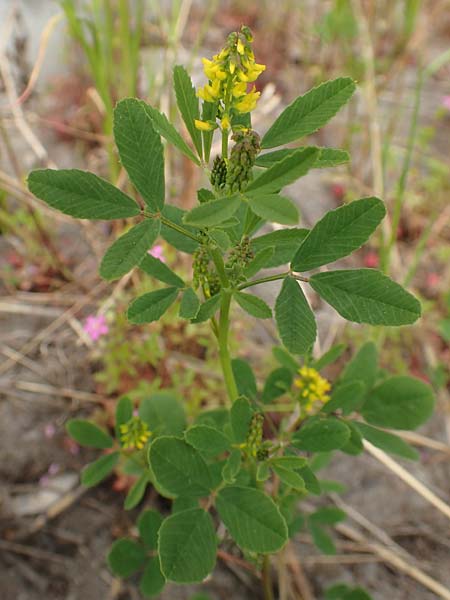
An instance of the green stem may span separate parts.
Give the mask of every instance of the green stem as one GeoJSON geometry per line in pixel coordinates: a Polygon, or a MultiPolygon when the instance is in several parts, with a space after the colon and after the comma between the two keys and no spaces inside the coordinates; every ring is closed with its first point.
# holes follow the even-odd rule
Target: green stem
{"type": "Polygon", "coordinates": [[[293,274],[290,272],[285,272],[283,273],[265,277],[255,280],[248,281],[238,286],[237,289],[240,290],[253,286],[268,282],[274,281],[281,280],[288,276],[290,276],[299,281],[307,282],[310,280],[307,278],[299,275],[293,274]]]}
{"type": "Polygon", "coordinates": [[[262,580],[264,596],[264,600],[274,600],[272,583],[271,572],[270,557],[267,555],[265,555],[263,560],[262,575],[262,580]]]}
{"type": "Polygon", "coordinates": [[[219,351],[221,366],[223,372],[225,384],[230,401],[234,402],[238,396],[238,392],[232,368],[231,359],[228,346],[229,324],[229,315],[231,300],[231,292],[228,290],[222,290],[222,295],[218,333],[218,337],[219,351]]]}
{"type": "Polygon", "coordinates": [[[158,217],[164,225],[176,231],[181,234],[186,236],[197,242],[199,241],[196,235],[193,234],[181,226],[173,222],[169,219],[161,215],[157,215],[146,213],[144,210],[144,216],[154,218],[158,217]]]}
{"type": "Polygon", "coordinates": [[[229,284],[228,278],[226,274],[225,267],[222,255],[218,248],[209,248],[209,252],[216,268],[221,284],[223,288],[228,288],[229,284]]]}
{"type": "Polygon", "coordinates": [[[224,129],[223,131],[222,129],[222,158],[228,158],[228,129],[224,129]]]}

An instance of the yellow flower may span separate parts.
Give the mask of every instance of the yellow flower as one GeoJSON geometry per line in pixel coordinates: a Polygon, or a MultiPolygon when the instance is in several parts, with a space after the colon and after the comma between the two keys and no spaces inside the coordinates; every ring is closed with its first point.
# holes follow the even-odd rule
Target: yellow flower
{"type": "Polygon", "coordinates": [[[143,449],[151,435],[148,425],[138,416],[134,416],[126,423],[119,426],[120,436],[120,440],[124,449],[136,449],[140,450],[143,449]]]}
{"type": "MultiPolygon", "coordinates": [[[[206,58],[202,59],[204,72],[208,80],[207,84],[197,91],[197,95],[206,102],[219,102],[219,113],[221,117],[221,129],[231,129],[233,110],[242,113],[251,112],[255,107],[260,94],[254,89],[247,94],[247,82],[254,82],[266,67],[255,62],[254,54],[251,48],[252,34],[248,27],[242,26],[240,31],[229,34],[226,46],[210,60],[206,58]]],[[[196,128],[207,130],[205,125],[196,122],[196,128]]]]}
{"type": "Polygon", "coordinates": [[[211,131],[213,130],[217,127],[211,123],[195,119],[194,123],[196,128],[202,131],[211,131]]]}
{"type": "Polygon", "coordinates": [[[245,94],[246,92],[247,87],[247,83],[245,82],[236,82],[233,87],[232,92],[233,97],[235,98],[239,98],[245,94]]]}
{"type": "Polygon", "coordinates": [[[230,128],[230,120],[228,115],[226,114],[224,114],[221,120],[221,125],[222,129],[226,130],[230,128]]]}
{"type": "Polygon", "coordinates": [[[329,381],[324,378],[312,367],[303,366],[299,370],[299,376],[294,381],[294,385],[299,389],[300,395],[300,401],[303,408],[307,413],[313,412],[316,404],[324,404],[330,399],[329,392],[331,389],[331,385],[329,381]]]}
{"type": "Polygon", "coordinates": [[[255,87],[253,87],[252,91],[247,94],[236,103],[234,104],[234,108],[240,112],[243,113],[251,112],[256,106],[257,101],[260,95],[260,92],[257,92],[255,87]]]}

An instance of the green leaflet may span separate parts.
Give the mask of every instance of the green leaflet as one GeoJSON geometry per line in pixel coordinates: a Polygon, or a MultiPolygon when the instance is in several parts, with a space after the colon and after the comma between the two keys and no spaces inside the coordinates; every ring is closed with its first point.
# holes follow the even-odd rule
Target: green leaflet
{"type": "Polygon", "coordinates": [[[326,82],[312,89],[292,102],[281,114],[272,125],[264,136],[261,143],[262,148],[271,148],[285,144],[311,134],[327,123],[349,99],[356,89],[354,81],[346,77],[326,82]]]}
{"type": "MultiPolygon", "coordinates": [[[[198,248],[198,242],[171,228],[163,223],[161,226],[161,237],[178,250],[191,254],[198,248]]],[[[194,235],[197,233],[195,229],[185,225],[183,222],[183,217],[187,212],[173,205],[165,205],[162,214],[171,221],[187,230],[194,235]]]]}
{"type": "MultiPolygon", "coordinates": [[[[347,162],[351,159],[347,151],[339,149],[322,147],[313,147],[319,151],[319,153],[313,168],[324,168],[336,166],[347,162]]],[[[300,149],[305,149],[308,147],[305,146],[292,149],[282,149],[262,154],[259,155],[256,160],[256,166],[267,168],[278,162],[296,151],[300,149]]]]}
{"type": "Polygon", "coordinates": [[[146,422],[149,428],[152,433],[152,437],[163,435],[182,435],[186,425],[186,418],[183,406],[177,397],[173,392],[166,390],[161,390],[143,398],[139,407],[139,417],[146,422]]]}
{"type": "Polygon", "coordinates": [[[291,268],[296,271],[307,271],[335,261],[347,255],[361,247],[374,231],[386,214],[386,210],[383,203],[377,198],[371,197],[354,201],[333,211],[329,211],[313,228],[303,242],[292,261],[291,268]]]}
{"type": "Polygon", "coordinates": [[[198,227],[202,227],[218,225],[233,215],[239,207],[241,203],[240,196],[237,194],[232,196],[224,197],[202,204],[199,206],[186,213],[183,220],[185,224],[198,227]]]}
{"type": "Polygon", "coordinates": [[[160,136],[155,129],[141,101],[131,98],[127,98],[117,103],[114,112],[114,135],[121,161],[132,182],[143,198],[150,210],[154,212],[160,211],[164,205],[165,193],[164,170],[164,155],[160,136]]]}
{"type": "Polygon", "coordinates": [[[419,453],[411,446],[399,437],[393,434],[360,422],[353,421],[354,426],[358,429],[364,438],[375,446],[391,454],[394,454],[410,460],[419,460],[419,453]]]}
{"type": "Polygon", "coordinates": [[[196,317],[199,311],[200,307],[200,301],[192,288],[187,288],[183,293],[183,294],[180,306],[179,317],[187,319],[192,319],[196,317]]]}
{"type": "Polygon", "coordinates": [[[135,299],[129,306],[127,314],[129,321],[136,324],[149,323],[158,320],[168,309],[175,301],[179,292],[178,288],[171,287],[165,288],[144,294],[135,299]]]}
{"type": "Polygon", "coordinates": [[[113,447],[113,440],[109,434],[92,423],[86,420],[76,419],[72,419],[67,422],[66,427],[68,433],[76,442],[82,446],[100,449],[105,449],[113,447]]]}
{"type": "Polygon", "coordinates": [[[346,365],[339,381],[341,383],[345,383],[351,381],[359,381],[364,387],[366,392],[372,388],[376,380],[378,372],[378,355],[376,345],[372,342],[367,342],[361,346],[357,352],[346,365]]]}
{"type": "Polygon", "coordinates": [[[149,275],[160,281],[164,282],[168,285],[178,287],[184,287],[185,284],[181,278],[175,273],[163,262],[147,253],[139,264],[139,268],[149,275]]]}
{"type": "Polygon", "coordinates": [[[326,452],[341,448],[348,440],[350,436],[350,430],[343,422],[335,418],[319,419],[315,418],[308,421],[295,433],[292,440],[292,444],[299,449],[314,452],[326,452]]]}
{"type": "Polygon", "coordinates": [[[141,101],[142,105],[152,122],[154,129],[162,136],[191,160],[199,166],[200,162],[193,152],[175,128],[168,120],[165,114],[161,113],[155,108],[141,101]]]}
{"type": "Polygon", "coordinates": [[[144,472],[135,482],[128,492],[125,500],[124,507],[125,510],[130,510],[136,507],[142,499],[145,493],[146,487],[150,480],[148,472],[144,472]]]}
{"type": "Polygon", "coordinates": [[[206,321],[214,316],[219,307],[221,300],[221,294],[216,294],[210,298],[200,305],[199,309],[196,315],[192,320],[193,323],[198,323],[206,321]]]}
{"type": "Polygon", "coordinates": [[[184,122],[193,142],[199,156],[202,157],[202,145],[201,132],[195,126],[195,119],[200,119],[198,99],[190,77],[183,66],[178,65],[173,68],[173,80],[177,103],[184,122]]]}
{"type": "Polygon", "coordinates": [[[370,424],[382,427],[410,430],[416,429],[430,418],[434,407],[434,394],[432,388],[424,382],[416,378],[408,376],[394,376],[387,379],[370,391],[361,412],[365,420],[370,424]]]}
{"type": "Polygon", "coordinates": [[[149,509],[143,511],[139,517],[137,523],[140,537],[145,546],[149,550],[157,550],[158,532],[163,521],[163,518],[160,513],[154,510],[149,509]]]}
{"type": "Polygon", "coordinates": [[[83,468],[81,476],[81,483],[87,487],[92,487],[98,484],[112,472],[118,462],[120,456],[119,452],[114,452],[103,456],[83,468]]]}
{"type": "Polygon", "coordinates": [[[191,427],[185,432],[185,438],[187,442],[197,450],[205,454],[205,455],[216,456],[226,451],[230,450],[230,442],[226,436],[220,431],[211,426],[199,424],[191,427]]]}
{"type": "Polygon", "coordinates": [[[206,496],[210,493],[212,486],[212,480],[207,466],[200,453],[185,441],[179,438],[168,436],[161,436],[152,443],[149,449],[149,463],[157,481],[167,492],[176,496],[184,495],[197,496],[206,496]]]}
{"type": "Polygon", "coordinates": [[[230,411],[230,421],[234,442],[239,444],[245,442],[248,434],[253,414],[253,411],[247,398],[240,395],[234,402],[230,411]]]}
{"type": "Polygon", "coordinates": [[[140,208],[131,198],[103,179],[89,172],[74,169],[68,170],[59,170],[44,169],[32,171],[28,177],[28,188],[35,196],[44,201],[50,206],[68,215],[82,219],[99,219],[106,220],[132,217],[140,214],[140,208]]]}
{"type": "Polygon", "coordinates": [[[247,550],[263,554],[275,553],[284,546],[288,538],[287,526],[278,508],[271,498],[259,490],[238,486],[230,486],[219,491],[216,500],[216,505],[219,515],[235,541],[239,546],[247,550]]]}
{"type": "Polygon", "coordinates": [[[139,584],[139,589],[142,595],[146,597],[154,597],[159,595],[165,586],[165,579],[161,572],[159,556],[154,556],[149,558],[144,569],[144,571],[139,584]]]}
{"type": "Polygon", "coordinates": [[[116,405],[115,416],[115,435],[117,440],[120,440],[120,426],[128,422],[132,418],[133,414],[133,404],[129,397],[123,395],[118,401],[116,405]]]}
{"type": "Polygon", "coordinates": [[[292,371],[285,367],[281,367],[272,371],[267,378],[264,387],[261,400],[265,403],[269,403],[286,393],[292,385],[293,377],[292,371]]]}
{"type": "Polygon", "coordinates": [[[304,354],[314,342],[316,337],[316,325],[314,316],[302,291],[297,281],[291,277],[287,276],[283,281],[282,287],[275,304],[275,316],[277,325],[281,340],[288,350],[295,354],[304,354]]]}
{"type": "Polygon", "coordinates": [[[251,240],[251,246],[254,252],[258,253],[263,250],[269,248],[273,248],[273,252],[259,268],[266,267],[264,268],[274,267],[290,263],[293,257],[310,230],[299,228],[292,228],[290,229],[283,229],[275,231],[256,237],[251,240]]]}
{"type": "Polygon", "coordinates": [[[158,236],[160,229],[160,222],[156,219],[146,219],[121,236],[109,247],[102,260],[100,267],[100,275],[107,280],[115,280],[126,274],[144,258],[158,236]]]}
{"type": "Polygon", "coordinates": [[[250,182],[245,191],[245,195],[255,197],[276,193],[281,189],[305,175],[314,164],[318,155],[318,150],[312,147],[302,150],[300,149],[273,165],[256,178],[250,182]]]}
{"type": "Polygon", "coordinates": [[[248,198],[247,201],[250,207],[254,213],[265,220],[282,224],[291,225],[297,224],[299,219],[299,213],[297,208],[289,198],[275,194],[269,194],[267,195],[260,195],[248,198]]]}
{"type": "Polygon", "coordinates": [[[360,323],[366,323],[374,325],[385,325],[396,326],[410,324],[416,321],[421,313],[420,304],[417,299],[399,285],[380,272],[373,269],[357,269],[353,270],[341,270],[319,273],[311,276],[309,283],[320,296],[336,309],[339,314],[348,320],[360,323]]]}
{"type": "Polygon", "coordinates": [[[178,512],[164,520],[159,531],[159,539],[158,548],[162,572],[166,579],[178,583],[194,583],[203,581],[215,567],[217,540],[211,516],[201,508],[193,508],[185,511],[178,512]]]}
{"type": "Polygon", "coordinates": [[[257,394],[257,389],[256,378],[250,365],[246,360],[237,358],[232,360],[232,368],[239,395],[248,398],[255,398],[257,394]]]}
{"type": "Polygon", "coordinates": [[[124,578],[131,576],[133,574],[143,566],[146,557],[144,548],[134,541],[125,537],[114,542],[109,553],[107,558],[108,564],[111,570],[116,576],[124,578]]]}
{"type": "Polygon", "coordinates": [[[329,401],[323,406],[322,411],[323,412],[328,414],[337,410],[341,409],[344,415],[350,414],[353,410],[357,410],[361,404],[366,389],[361,381],[344,381],[335,387],[334,387],[329,401]]]}
{"type": "Polygon", "coordinates": [[[237,303],[248,313],[254,317],[264,319],[272,317],[272,312],[269,306],[259,297],[241,292],[236,291],[232,294],[237,303]]]}

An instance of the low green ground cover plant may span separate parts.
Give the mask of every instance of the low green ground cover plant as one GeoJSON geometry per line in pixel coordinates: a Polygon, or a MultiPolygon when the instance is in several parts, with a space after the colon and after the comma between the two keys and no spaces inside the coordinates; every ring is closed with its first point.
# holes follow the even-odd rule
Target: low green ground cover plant
{"type": "MultiPolygon", "coordinates": [[[[137,477],[125,500],[126,511],[139,505],[149,485],[173,502],[170,515],[146,508],[137,521],[138,538],[117,539],[108,555],[109,568],[120,578],[140,573],[140,589],[145,596],[158,595],[168,581],[180,584],[202,582],[215,568],[218,546],[233,541],[261,575],[264,599],[274,598],[270,557],[279,552],[302,527],[309,531],[321,552],[335,552],[330,528],[346,515],[331,505],[307,512],[299,501],[337,488],[335,482],[321,481],[317,473],[335,451],[356,455],[363,452],[365,441],[407,459],[417,459],[416,451],[390,430],[416,429],[431,416],[434,400],[430,386],[414,377],[395,375],[380,368],[375,344],[368,342],[360,347],[332,384],[320,371],[340,357],[344,347],[338,344],[317,359],[311,352],[317,335],[315,316],[302,289],[307,285],[347,320],[377,326],[412,325],[422,313],[418,299],[377,269],[323,269],[361,247],[381,223],[386,211],[383,202],[377,197],[361,198],[329,212],[309,230],[297,227],[298,213],[295,203],[280,191],[310,170],[337,165],[349,160],[344,150],[311,146],[285,147],[319,130],[355,93],[355,81],[345,77],[323,83],[297,98],[280,114],[262,138],[251,127],[251,113],[260,97],[254,83],[265,67],[255,62],[250,29],[243,27],[229,36],[223,49],[210,60],[203,59],[207,85],[196,91],[185,68],[176,65],[173,78],[177,103],[192,144],[188,144],[163,113],[141,100],[130,98],[119,101],[114,112],[114,135],[120,159],[139,195],[137,201],[92,173],[76,170],[35,170],[27,178],[30,191],[54,208],[79,219],[131,219],[130,227],[108,249],[100,265],[100,276],[112,282],[135,268],[165,285],[133,299],[128,309],[128,320],[137,325],[158,321],[171,306],[178,305],[179,318],[195,324],[209,321],[218,346],[228,404],[212,409],[205,405],[196,416],[187,418],[177,391],[157,391],[137,402],[123,396],[117,403],[114,433],[106,432],[87,420],[75,419],[68,422],[68,432],[80,445],[107,451],[82,471],[82,483],[91,487],[103,481],[118,465],[137,477]],[[282,344],[273,350],[279,365],[269,373],[263,386],[259,388],[249,363],[230,355],[230,309],[233,302],[257,320],[274,317],[282,344]],[[198,205],[188,212],[166,202],[163,138],[203,170],[212,185],[198,190],[198,205]],[[192,277],[186,280],[148,252],[160,236],[178,251],[192,255],[192,277]],[[248,289],[276,280],[281,283],[274,309],[248,289]],[[214,134],[221,136],[221,154],[210,157],[214,134]],[[267,221],[289,226],[267,233],[259,232],[267,221]],[[290,264],[286,272],[263,276],[261,270],[290,264]]],[[[328,598],[369,598],[365,591],[339,584],[327,592],[328,598]]]]}

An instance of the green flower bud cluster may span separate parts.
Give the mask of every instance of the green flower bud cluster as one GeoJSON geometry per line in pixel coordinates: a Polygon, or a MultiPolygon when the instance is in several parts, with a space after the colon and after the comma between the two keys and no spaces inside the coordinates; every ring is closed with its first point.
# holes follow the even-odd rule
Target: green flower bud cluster
{"type": "Polygon", "coordinates": [[[264,415],[261,413],[255,413],[252,418],[249,431],[245,445],[248,453],[251,457],[257,458],[261,450],[263,450],[262,446],[263,432],[264,415]]]}
{"type": "Polygon", "coordinates": [[[231,249],[226,265],[227,272],[230,278],[236,281],[243,279],[243,271],[248,264],[254,259],[254,253],[251,247],[249,236],[244,236],[239,244],[238,244],[231,249]]]}
{"type": "Polygon", "coordinates": [[[220,156],[216,156],[213,163],[213,167],[211,172],[210,179],[211,183],[216,191],[218,192],[222,191],[225,187],[227,179],[227,168],[226,161],[220,156]]]}
{"type": "Polygon", "coordinates": [[[209,298],[219,293],[221,288],[220,280],[214,269],[210,268],[210,257],[206,246],[201,246],[194,252],[193,269],[193,285],[194,289],[202,288],[205,298],[209,298]]]}
{"type": "Polygon", "coordinates": [[[233,134],[232,139],[236,142],[231,151],[228,163],[228,168],[226,186],[228,192],[244,191],[253,176],[252,171],[257,156],[261,148],[259,135],[254,130],[238,130],[233,134]]]}

